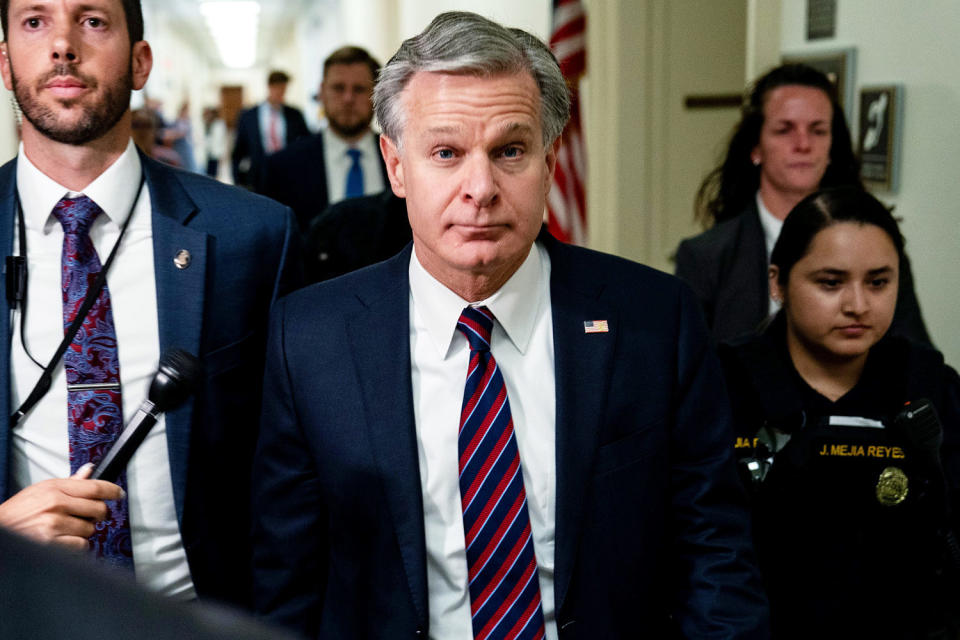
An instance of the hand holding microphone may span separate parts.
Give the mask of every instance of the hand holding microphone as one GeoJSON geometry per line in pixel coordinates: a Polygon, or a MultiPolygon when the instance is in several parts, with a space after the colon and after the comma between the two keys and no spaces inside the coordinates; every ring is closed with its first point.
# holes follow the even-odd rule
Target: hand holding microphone
{"type": "Polygon", "coordinates": [[[181,405],[194,390],[200,373],[200,364],[197,358],[184,350],[173,349],[166,352],[161,356],[158,369],[149,387],[148,397],[94,470],[90,478],[115,482],[127,465],[130,459],[162,414],[181,405]]]}

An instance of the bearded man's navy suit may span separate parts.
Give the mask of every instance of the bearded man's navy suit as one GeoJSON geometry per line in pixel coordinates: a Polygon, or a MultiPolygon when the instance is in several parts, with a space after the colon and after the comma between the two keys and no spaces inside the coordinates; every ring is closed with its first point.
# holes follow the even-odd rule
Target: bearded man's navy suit
{"type": "MultiPolygon", "coordinates": [[[[541,233],[551,261],[551,294],[556,377],[556,479],[555,599],[560,638],[662,638],[677,632],[696,638],[766,637],[766,605],[752,557],[747,514],[731,457],[733,446],[724,386],[695,297],[675,278],[621,259],[562,244],[541,233]],[[584,333],[584,321],[608,320],[608,333],[584,333]]],[[[411,246],[389,261],[293,293],[275,307],[268,347],[263,419],[254,472],[255,536],[255,604],[261,616],[319,638],[426,638],[429,620],[424,518],[411,386],[408,268],[411,246]]]]}
{"type": "MultiPolygon", "coordinates": [[[[199,356],[204,371],[195,393],[183,406],[166,414],[168,453],[176,511],[192,577],[198,596],[249,604],[249,472],[256,436],[268,312],[273,300],[300,284],[298,254],[287,255],[297,245],[295,221],[290,210],[272,201],[197,175],[166,167],[140,154],[151,206],[160,352],[176,346],[199,356]],[[173,259],[183,249],[191,256],[187,268],[178,268],[173,259]]],[[[16,159],[0,168],[0,245],[8,256],[13,249],[15,211],[16,159]]],[[[6,363],[0,381],[0,415],[11,415],[10,338],[0,341],[0,362],[6,363]]],[[[10,494],[10,429],[0,429],[0,499],[10,494]]],[[[0,335],[12,336],[7,296],[0,294],[0,335]]],[[[129,398],[125,401],[139,403],[142,398],[129,398]]]]}

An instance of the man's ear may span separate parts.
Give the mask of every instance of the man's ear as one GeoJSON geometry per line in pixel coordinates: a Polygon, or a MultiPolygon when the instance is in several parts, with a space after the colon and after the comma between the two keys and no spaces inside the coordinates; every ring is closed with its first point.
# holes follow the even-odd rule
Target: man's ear
{"type": "Polygon", "coordinates": [[[142,40],[133,44],[131,62],[133,78],[133,89],[138,90],[142,89],[146,82],[152,69],[153,60],[151,47],[146,41],[142,40]]]}
{"type": "Polygon", "coordinates": [[[393,192],[397,197],[406,198],[402,159],[401,154],[395,142],[381,133],[379,145],[387,169],[387,173],[391,188],[393,192]]]}
{"type": "Polygon", "coordinates": [[[9,58],[7,41],[0,42],[0,75],[2,75],[4,85],[7,90],[13,91],[11,67],[9,58]]]}

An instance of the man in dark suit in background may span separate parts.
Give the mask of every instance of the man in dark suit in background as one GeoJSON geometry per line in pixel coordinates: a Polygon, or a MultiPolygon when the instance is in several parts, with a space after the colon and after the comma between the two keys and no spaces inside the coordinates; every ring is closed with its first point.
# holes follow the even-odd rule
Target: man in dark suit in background
{"type": "Polygon", "coordinates": [[[95,540],[97,554],[136,573],[139,583],[176,599],[210,598],[249,604],[248,476],[256,433],[268,309],[274,300],[299,284],[298,257],[287,253],[297,242],[292,212],[269,200],[200,176],[165,167],[138,152],[131,140],[130,90],[143,88],[152,67],[151,47],[144,40],[140,0],[94,0],[36,3],[29,0],[1,0],[0,11],[5,40],[0,47],[0,72],[23,112],[22,146],[17,158],[0,168],[0,243],[5,255],[21,256],[30,274],[24,286],[5,287],[0,303],[0,363],[0,415],[16,415],[0,434],[0,524],[38,540],[84,549],[95,540]],[[161,352],[176,346],[198,355],[203,369],[192,399],[163,416],[140,447],[118,485],[85,478],[87,458],[95,464],[146,395],[161,352]],[[51,364],[52,384],[31,409],[22,406],[65,334],[65,327],[116,247],[105,285],[63,358],[51,364]]]}
{"type": "Polygon", "coordinates": [[[407,216],[405,199],[397,197],[389,188],[379,194],[344,200],[331,206],[311,223],[304,245],[304,260],[305,282],[312,283],[329,279],[392,257],[401,251],[413,239],[407,216]]]}
{"type": "MultiPolygon", "coordinates": [[[[263,193],[292,208],[296,215],[301,232],[306,234],[311,222],[330,205],[347,198],[379,193],[387,187],[386,171],[378,148],[378,137],[370,128],[373,115],[372,92],[380,65],[364,48],[346,46],[335,51],[324,61],[323,76],[318,96],[323,107],[327,122],[326,130],[303,139],[267,159],[263,193]]],[[[315,256],[307,254],[308,262],[315,256]]]]}
{"type": "Polygon", "coordinates": [[[285,72],[275,70],[268,75],[268,93],[266,101],[243,112],[237,123],[235,144],[232,154],[232,169],[235,184],[262,193],[266,159],[296,140],[309,135],[309,130],[301,111],[283,103],[289,77],[285,72]]]}
{"type": "Polygon", "coordinates": [[[392,260],[294,293],[276,306],[269,342],[262,425],[254,472],[255,605],[262,616],[319,638],[626,638],[631,637],[766,638],[767,608],[752,557],[747,513],[731,455],[731,433],[723,383],[695,297],[677,279],[626,260],[559,243],[539,230],[570,100],[558,64],[545,45],[529,34],[465,12],[438,16],[423,33],[405,42],[378,78],[375,101],[391,189],[406,200],[414,244],[392,260]]]}

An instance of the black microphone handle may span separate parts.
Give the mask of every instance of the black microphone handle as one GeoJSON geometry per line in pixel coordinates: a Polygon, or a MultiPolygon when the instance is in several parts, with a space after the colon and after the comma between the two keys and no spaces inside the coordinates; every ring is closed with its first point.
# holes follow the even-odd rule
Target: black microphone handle
{"type": "Polygon", "coordinates": [[[130,459],[162,414],[150,400],[144,400],[138,411],[102,459],[90,477],[92,479],[101,479],[114,483],[127,465],[130,459]]]}

